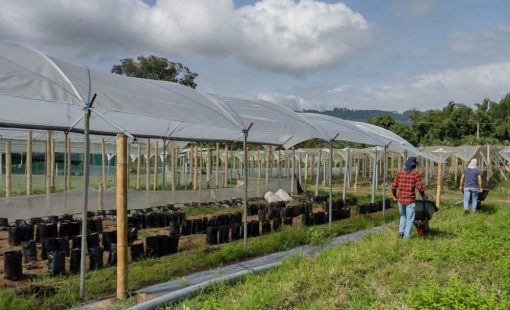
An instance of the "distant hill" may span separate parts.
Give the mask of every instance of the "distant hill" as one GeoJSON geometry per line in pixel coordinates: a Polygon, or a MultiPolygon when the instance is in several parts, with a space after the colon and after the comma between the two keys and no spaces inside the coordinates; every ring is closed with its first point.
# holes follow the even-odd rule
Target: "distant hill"
{"type": "Polygon", "coordinates": [[[392,117],[399,123],[403,123],[410,124],[410,120],[409,115],[410,111],[407,111],[401,114],[395,111],[373,110],[357,110],[345,108],[335,108],[332,110],[319,111],[315,110],[305,110],[301,112],[317,113],[329,115],[340,118],[349,120],[360,121],[366,121],[374,117],[382,115],[388,115],[392,117]]]}

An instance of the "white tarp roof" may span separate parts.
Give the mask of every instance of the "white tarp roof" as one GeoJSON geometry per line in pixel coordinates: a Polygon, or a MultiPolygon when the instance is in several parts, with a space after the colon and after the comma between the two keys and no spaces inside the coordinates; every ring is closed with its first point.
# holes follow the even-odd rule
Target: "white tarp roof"
{"type": "Polygon", "coordinates": [[[338,134],[336,138],[337,141],[343,141],[367,144],[374,145],[383,144],[384,140],[371,134],[357,128],[349,122],[342,119],[327,115],[312,113],[299,113],[302,117],[314,125],[315,125],[322,135],[318,136],[303,136],[295,135],[286,142],[284,146],[288,148],[288,147],[313,138],[320,138],[326,140],[331,140],[338,134]]]}
{"type": "Polygon", "coordinates": [[[381,132],[382,128],[356,124],[329,116],[317,114],[300,114],[278,105],[260,100],[239,99],[208,94],[171,82],[142,79],[95,71],[44,54],[31,48],[12,42],[0,41],[0,102],[2,106],[0,117],[0,127],[11,127],[41,129],[67,130],[74,125],[78,130],[83,129],[83,122],[76,123],[83,115],[83,107],[91,98],[93,94],[97,94],[91,118],[91,133],[106,134],[115,134],[123,131],[139,137],[166,138],[177,140],[188,140],[239,141],[242,137],[242,130],[253,124],[248,137],[250,143],[280,144],[287,147],[312,138],[331,139],[338,133],[337,140],[376,145],[383,145],[396,140],[410,152],[419,152],[406,141],[391,132],[381,132]]]}
{"type": "MultiPolygon", "coordinates": [[[[236,141],[241,135],[243,130],[254,122],[249,141],[278,144],[289,137],[289,132],[301,135],[319,135],[314,128],[289,109],[265,101],[235,99],[205,94],[176,83],[135,78],[91,70],[44,54],[31,48],[12,42],[0,41],[0,101],[2,105],[0,123],[1,127],[67,130],[83,115],[83,107],[91,98],[93,94],[97,94],[91,117],[91,133],[112,134],[124,131],[138,137],[168,137],[173,139],[214,140],[236,141]]],[[[79,122],[74,128],[83,129],[83,122],[79,122]]]]}
{"type": "Polygon", "coordinates": [[[396,151],[407,151],[409,155],[413,155],[418,156],[437,162],[440,160],[437,157],[429,153],[425,152],[419,150],[415,147],[409,142],[391,131],[381,127],[372,124],[362,123],[363,122],[349,121],[354,124],[359,128],[378,136],[381,139],[385,140],[385,145],[389,143],[389,149],[396,151]]]}

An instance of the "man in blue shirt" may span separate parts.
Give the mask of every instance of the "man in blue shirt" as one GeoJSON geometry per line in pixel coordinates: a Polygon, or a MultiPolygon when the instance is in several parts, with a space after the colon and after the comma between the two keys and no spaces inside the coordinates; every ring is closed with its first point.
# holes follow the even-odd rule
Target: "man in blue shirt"
{"type": "Polygon", "coordinates": [[[477,159],[472,159],[466,168],[465,168],[460,180],[460,190],[464,192],[464,214],[468,214],[469,201],[472,200],[472,211],[476,212],[478,201],[478,197],[479,193],[483,191],[482,180],[482,175],[480,169],[477,168],[477,159]]]}

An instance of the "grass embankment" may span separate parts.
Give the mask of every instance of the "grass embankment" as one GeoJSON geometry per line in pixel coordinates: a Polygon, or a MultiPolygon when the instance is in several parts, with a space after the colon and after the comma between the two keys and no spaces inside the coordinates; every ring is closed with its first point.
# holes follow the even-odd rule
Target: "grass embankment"
{"type": "MultiPolygon", "coordinates": [[[[248,250],[244,251],[242,240],[219,246],[209,246],[205,245],[195,249],[160,258],[149,259],[129,264],[129,289],[134,290],[150,284],[164,282],[194,271],[222,265],[228,263],[277,251],[289,249],[302,244],[316,244],[336,234],[344,234],[380,225],[386,222],[394,221],[397,217],[397,212],[395,208],[387,211],[384,220],[381,212],[363,216],[354,217],[333,223],[331,232],[325,224],[308,228],[303,227],[285,228],[281,232],[248,239],[248,250]]],[[[115,268],[107,268],[87,273],[86,299],[80,299],[78,294],[79,290],[79,276],[63,277],[42,277],[33,279],[29,285],[23,284],[16,288],[0,288],[0,309],[61,309],[75,306],[86,300],[92,300],[111,295],[115,292],[115,268]]]]}
{"type": "Polygon", "coordinates": [[[504,186],[491,193],[479,213],[463,216],[462,207],[452,207],[452,201],[447,201],[431,222],[431,233],[423,238],[414,235],[410,241],[403,241],[398,237],[396,224],[392,224],[387,232],[370,236],[358,242],[341,245],[324,251],[313,257],[296,256],[284,263],[282,267],[269,271],[262,275],[248,276],[235,285],[217,285],[205,292],[174,307],[178,309],[510,309],[510,210],[503,199],[509,199],[504,186]]]}

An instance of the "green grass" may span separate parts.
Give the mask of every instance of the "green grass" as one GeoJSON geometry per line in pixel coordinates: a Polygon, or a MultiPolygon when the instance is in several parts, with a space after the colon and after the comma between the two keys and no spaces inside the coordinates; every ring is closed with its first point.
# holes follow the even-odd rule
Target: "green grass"
{"type": "MultiPolygon", "coordinates": [[[[289,249],[302,244],[320,244],[329,239],[332,235],[348,233],[368,228],[395,220],[397,216],[396,209],[387,212],[384,220],[381,213],[355,217],[334,223],[330,232],[326,224],[309,228],[302,227],[290,228],[284,228],[281,232],[248,239],[248,249],[244,251],[242,240],[219,246],[210,246],[204,245],[195,249],[160,258],[149,259],[129,264],[128,288],[132,291],[147,285],[171,280],[191,272],[208,268],[221,266],[231,262],[277,251],[289,249]]],[[[29,283],[20,284],[16,289],[10,288],[0,288],[0,309],[62,309],[77,306],[81,301],[92,300],[111,295],[115,292],[115,268],[107,268],[87,273],[86,298],[79,299],[79,276],[61,277],[51,277],[47,276],[36,278],[29,283]],[[21,294],[27,287],[42,288],[38,294],[21,294]],[[48,294],[44,296],[43,292],[47,292],[54,289],[54,294],[48,294]]]]}
{"type": "MultiPolygon", "coordinates": [[[[371,235],[358,242],[344,244],[324,251],[313,257],[297,256],[286,261],[282,267],[271,270],[262,275],[247,276],[235,285],[218,285],[174,307],[178,309],[510,309],[510,236],[509,232],[510,210],[504,203],[491,203],[489,198],[480,213],[463,216],[461,207],[453,207],[446,202],[444,208],[437,213],[431,223],[431,234],[423,238],[414,235],[410,241],[404,241],[398,238],[396,221],[386,232],[371,235]]],[[[489,197],[500,199],[499,193],[507,191],[508,187],[498,187],[489,197]]]]}

